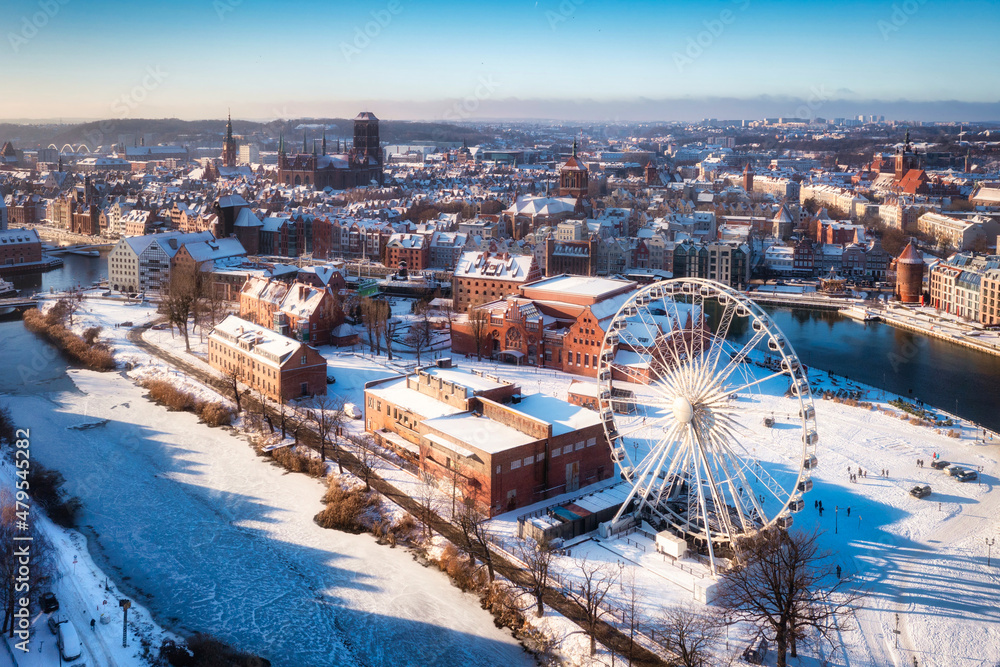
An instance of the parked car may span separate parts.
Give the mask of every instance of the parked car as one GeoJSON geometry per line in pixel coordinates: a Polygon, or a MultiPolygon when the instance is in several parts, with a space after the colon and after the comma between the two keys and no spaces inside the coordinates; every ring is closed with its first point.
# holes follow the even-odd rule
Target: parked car
{"type": "Polygon", "coordinates": [[[978,477],[978,472],[971,470],[965,470],[963,474],[958,477],[959,481],[965,482],[970,481],[975,481],[978,477]]]}
{"type": "Polygon", "coordinates": [[[931,487],[928,485],[917,485],[910,490],[910,494],[917,498],[923,498],[931,495],[931,487]]]}
{"type": "Polygon", "coordinates": [[[54,635],[58,634],[59,626],[64,621],[59,619],[56,615],[51,615],[47,621],[48,626],[52,634],[54,635]]]}
{"type": "Polygon", "coordinates": [[[44,613],[51,613],[57,611],[59,608],[59,603],[54,593],[50,592],[45,592],[41,597],[41,608],[44,613]]]}
{"type": "Polygon", "coordinates": [[[356,405],[352,403],[344,403],[344,414],[348,417],[352,419],[362,419],[362,413],[356,405]]]}
{"type": "Polygon", "coordinates": [[[58,646],[63,660],[70,661],[80,657],[82,650],[81,643],[76,630],[71,621],[67,620],[58,624],[58,646]]]}
{"type": "Polygon", "coordinates": [[[948,474],[953,477],[959,477],[967,471],[959,465],[953,465],[946,470],[948,474]]]}
{"type": "Polygon", "coordinates": [[[951,464],[947,461],[943,460],[935,460],[937,461],[932,461],[931,466],[933,468],[942,470],[948,467],[951,464]]]}

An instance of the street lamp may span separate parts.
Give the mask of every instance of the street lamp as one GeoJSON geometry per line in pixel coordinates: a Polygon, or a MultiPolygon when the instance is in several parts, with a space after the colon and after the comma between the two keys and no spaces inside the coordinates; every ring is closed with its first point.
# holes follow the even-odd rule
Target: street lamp
{"type": "Polygon", "coordinates": [[[131,605],[131,601],[127,599],[122,599],[118,601],[120,605],[123,610],[123,647],[127,647],[127,620],[128,610],[131,605]]]}
{"type": "Polygon", "coordinates": [[[986,538],[986,544],[988,548],[988,568],[991,564],[991,548],[995,542],[995,538],[986,538]]]}

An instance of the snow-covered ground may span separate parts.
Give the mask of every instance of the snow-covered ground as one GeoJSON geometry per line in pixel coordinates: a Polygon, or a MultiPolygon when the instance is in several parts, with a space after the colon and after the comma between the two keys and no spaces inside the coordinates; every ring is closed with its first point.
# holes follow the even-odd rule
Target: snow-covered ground
{"type": "MultiPolygon", "coordinates": [[[[508,632],[497,629],[476,598],[453,587],[442,572],[421,566],[404,550],[379,546],[369,535],[351,535],[319,528],[311,519],[321,509],[322,483],[302,475],[289,474],[257,457],[245,442],[223,429],[208,429],[189,413],[171,413],[141,397],[145,391],[120,374],[70,370],[76,391],[9,398],[16,421],[33,429],[33,457],[67,476],[67,491],[85,501],[81,522],[99,565],[153,613],[158,622],[179,632],[207,631],[242,648],[262,654],[276,665],[329,664],[466,665],[529,664],[528,657],[508,632]],[[67,427],[108,418],[106,426],[82,431],[67,427]]],[[[101,324],[120,361],[132,364],[131,376],[176,374],[126,340],[127,329],[112,326],[117,322],[140,323],[156,315],[153,307],[88,301],[75,318],[74,329],[101,324]]],[[[184,342],[167,331],[147,332],[148,336],[180,353],[184,342]]],[[[135,664],[118,655],[93,664],[135,664]]],[[[344,388],[363,383],[352,373],[346,373],[344,388]]],[[[374,364],[370,372],[383,376],[389,371],[374,364]]],[[[184,377],[187,387],[209,392],[184,377]]],[[[191,347],[197,352],[201,340],[194,334],[191,347]]]]}
{"type": "MultiPolygon", "coordinates": [[[[148,606],[181,629],[227,628],[221,635],[251,649],[267,640],[269,657],[283,658],[293,641],[305,644],[326,636],[324,659],[381,646],[383,658],[400,657],[386,648],[413,631],[434,636],[417,649],[465,648],[454,662],[480,654],[479,665],[514,658],[516,645],[506,633],[493,632],[491,622],[470,596],[459,595],[439,574],[396,562],[402,552],[375,546],[371,538],[321,531],[311,523],[321,491],[318,483],[297,475],[286,475],[254,459],[248,447],[225,433],[194,425],[195,418],[145,406],[140,415],[121,406],[142,393],[123,379],[77,371],[73,378],[84,393],[57,397],[61,405],[48,425],[62,437],[52,461],[63,460],[69,478],[83,469],[96,476],[87,481],[88,522],[108,547],[107,559],[130,573],[152,571],[160,577],[140,576],[128,584],[157,596],[148,606]],[[129,418],[107,425],[117,436],[100,443],[73,443],[83,432],[59,431],[74,413],[120,417],[123,411],[129,418]],[[345,638],[358,639],[359,615],[378,623],[370,644],[347,644],[345,638]],[[100,460],[119,475],[108,474],[90,458],[111,446],[121,455],[100,460]],[[389,593],[408,584],[415,588],[412,601],[389,593]],[[103,482],[125,484],[126,493],[112,494],[101,488],[103,482]],[[117,510],[102,516],[100,509],[106,501],[117,510]],[[457,596],[461,603],[449,609],[444,600],[457,596]],[[315,626],[307,638],[295,626],[315,626]],[[180,545],[162,545],[167,534],[180,545]],[[243,606],[226,598],[245,597],[243,606]]],[[[996,444],[976,444],[973,428],[961,424],[959,439],[901,419],[882,393],[812,369],[809,374],[815,386],[858,389],[892,415],[816,398],[820,462],[805,510],[795,516],[795,530],[823,529],[821,540],[865,594],[835,649],[806,647],[798,664],[862,665],[966,665],[993,664],[1000,660],[1000,615],[994,600],[999,580],[987,563],[987,541],[996,529],[998,453],[996,444]],[[982,471],[980,482],[962,483],[928,466],[934,455],[982,471]],[[920,501],[907,493],[917,483],[932,485],[934,495],[920,501]],[[856,483],[849,482],[847,467],[870,471],[856,483]],[[820,516],[809,501],[818,498],[827,510],[820,516]],[[896,613],[900,615],[899,649],[895,648],[896,613]]],[[[622,565],[623,578],[634,577],[650,615],[668,604],[690,603],[693,596],[687,584],[705,571],[692,561],[679,568],[653,556],[639,534],[624,539],[578,543],[554,567],[561,580],[572,579],[580,557],[622,565]]],[[[757,417],[748,421],[754,454],[765,464],[794,463],[800,435],[778,397],[784,388],[765,384],[753,412],[775,412],[778,428],[763,430],[757,417]]],[[[394,362],[335,348],[321,348],[337,381],[329,390],[361,406],[363,384],[412,367],[412,353],[394,362]]],[[[524,394],[539,392],[563,398],[574,375],[454,357],[460,367],[484,370],[520,384],[524,394]]],[[[381,473],[401,487],[418,488],[418,478],[382,464],[381,473]]],[[[148,338],[181,352],[184,344],[166,332],[148,332],[148,338]]],[[[520,511],[495,520],[496,532],[508,535],[520,511]]],[[[133,373],[152,372],[148,358],[136,358],[133,373]]],[[[733,644],[745,641],[745,629],[733,629],[733,644]]],[[[28,404],[26,416],[52,407],[28,404]]],[[[611,602],[622,607],[625,589],[621,587],[611,602]]],[[[124,341],[118,355],[137,352],[124,341]]],[[[567,654],[583,655],[566,643],[567,654]]],[[[442,490],[441,506],[451,505],[442,490]]],[[[198,354],[197,334],[191,345],[198,354]]]]}

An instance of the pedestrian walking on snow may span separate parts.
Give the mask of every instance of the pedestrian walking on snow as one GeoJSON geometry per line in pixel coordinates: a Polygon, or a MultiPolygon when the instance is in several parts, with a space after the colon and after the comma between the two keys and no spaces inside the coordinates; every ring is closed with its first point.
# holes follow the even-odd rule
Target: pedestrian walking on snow
{"type": "Polygon", "coordinates": [[[851,509],[849,506],[847,509],[847,516],[850,517],[851,509]]]}
{"type": "Polygon", "coordinates": [[[836,569],[836,573],[838,578],[838,580],[842,578],[841,577],[842,570],[840,565],[837,565],[836,569]]]}

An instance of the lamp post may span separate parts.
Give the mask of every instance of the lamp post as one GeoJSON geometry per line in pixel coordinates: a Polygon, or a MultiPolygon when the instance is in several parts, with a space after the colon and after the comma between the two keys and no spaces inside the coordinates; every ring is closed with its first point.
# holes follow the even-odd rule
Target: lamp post
{"type": "Polygon", "coordinates": [[[835,534],[838,534],[838,530],[839,510],[839,506],[835,506],[835,534]]]}
{"type": "Polygon", "coordinates": [[[987,560],[988,568],[991,564],[991,548],[995,542],[995,538],[986,538],[986,544],[988,548],[988,558],[987,560]]]}
{"type": "Polygon", "coordinates": [[[127,647],[127,612],[131,605],[131,601],[127,599],[123,599],[118,601],[123,611],[123,647],[127,647]]]}

